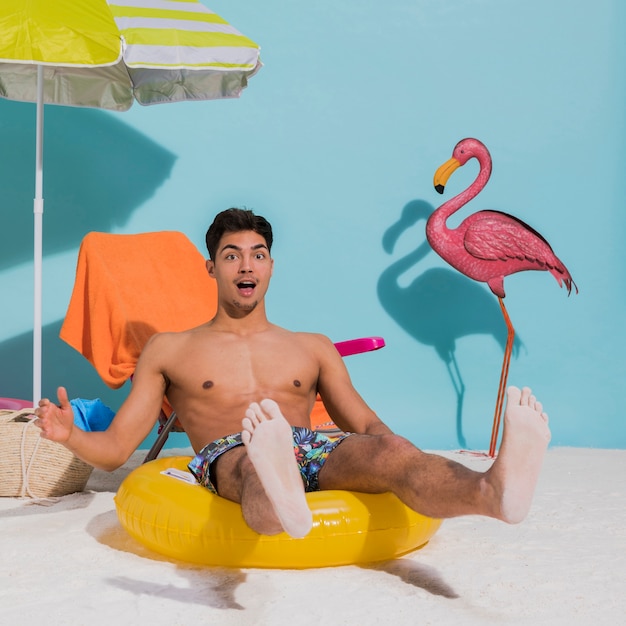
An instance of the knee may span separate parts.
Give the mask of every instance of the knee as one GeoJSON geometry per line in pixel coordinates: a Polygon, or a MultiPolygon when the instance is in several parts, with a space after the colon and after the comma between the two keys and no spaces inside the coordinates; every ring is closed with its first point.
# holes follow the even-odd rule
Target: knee
{"type": "Polygon", "coordinates": [[[383,466],[388,468],[392,472],[405,468],[407,464],[414,465],[418,458],[425,454],[407,439],[399,435],[393,434],[382,435],[374,453],[383,466]]]}
{"type": "Polygon", "coordinates": [[[386,455],[395,453],[399,455],[422,453],[419,449],[407,439],[397,434],[380,435],[380,448],[386,455]]]}

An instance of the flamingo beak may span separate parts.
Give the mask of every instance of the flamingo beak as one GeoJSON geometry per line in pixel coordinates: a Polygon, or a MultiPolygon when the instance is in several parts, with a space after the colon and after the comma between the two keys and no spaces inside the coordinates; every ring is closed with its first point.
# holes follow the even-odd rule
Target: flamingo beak
{"type": "Polygon", "coordinates": [[[453,172],[461,166],[461,163],[455,158],[451,158],[439,167],[435,173],[433,182],[435,189],[438,193],[443,194],[447,182],[453,172]]]}

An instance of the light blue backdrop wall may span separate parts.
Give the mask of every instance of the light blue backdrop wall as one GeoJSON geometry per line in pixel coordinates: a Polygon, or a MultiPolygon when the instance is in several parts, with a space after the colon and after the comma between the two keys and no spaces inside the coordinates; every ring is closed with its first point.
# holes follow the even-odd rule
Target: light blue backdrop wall
{"type": "MultiPolygon", "coordinates": [[[[127,391],[107,391],[84,360],[56,337],[71,292],[78,242],[90,229],[129,233],[165,229],[183,230],[202,249],[204,232],[216,212],[229,206],[249,206],[274,223],[276,269],[268,306],[272,320],[291,329],[321,331],[335,340],[374,334],[384,336],[388,347],[374,354],[350,358],[347,364],[364,398],[396,430],[426,448],[487,447],[502,355],[502,324],[495,299],[485,287],[463,279],[424,246],[424,216],[442,201],[432,188],[432,175],[462,137],[475,136],[488,145],[495,163],[492,180],[470,209],[495,208],[515,214],[542,232],[572,272],[581,294],[568,298],[548,273],[522,273],[506,279],[507,306],[519,334],[519,350],[511,366],[510,383],[532,385],[550,413],[554,445],[626,447],[623,405],[625,330],[624,218],[626,13],[622,0],[448,0],[393,0],[388,3],[340,0],[247,2],[218,0],[208,5],[261,45],[264,66],[239,100],[135,108],[125,114],[47,107],[45,144],[44,393],[49,396],[63,382],[74,396],[101,397],[116,408],[127,391]],[[446,341],[452,341],[464,394],[441,355],[446,341]],[[392,247],[384,234],[404,216],[406,228],[392,247]],[[399,274],[399,262],[413,253],[399,274]]],[[[1,263],[0,396],[31,396],[32,216],[34,145],[34,105],[0,101],[1,263]]],[[[461,191],[478,172],[475,162],[456,172],[445,197],[461,191]]]]}

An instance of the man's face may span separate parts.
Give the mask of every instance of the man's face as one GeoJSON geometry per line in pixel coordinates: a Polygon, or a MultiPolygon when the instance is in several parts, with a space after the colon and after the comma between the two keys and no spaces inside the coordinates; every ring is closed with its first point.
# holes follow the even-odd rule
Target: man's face
{"type": "Polygon", "coordinates": [[[270,256],[264,237],[253,231],[226,232],[220,240],[214,260],[207,260],[207,268],[210,276],[217,280],[219,299],[226,306],[233,307],[243,313],[254,310],[263,299],[267,290],[273,270],[273,260],[270,256]]]}

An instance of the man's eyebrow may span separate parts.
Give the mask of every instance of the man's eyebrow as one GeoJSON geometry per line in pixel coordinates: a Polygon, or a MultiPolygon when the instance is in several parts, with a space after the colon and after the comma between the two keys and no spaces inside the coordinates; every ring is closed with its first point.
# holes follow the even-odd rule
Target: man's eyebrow
{"type": "MultiPolygon", "coordinates": [[[[242,251],[242,248],[233,244],[228,244],[224,245],[220,252],[224,252],[225,250],[232,249],[236,251],[242,251]]],[[[268,247],[264,244],[260,243],[251,247],[252,250],[265,249],[268,247]]]]}
{"type": "Polygon", "coordinates": [[[233,244],[228,244],[224,245],[220,252],[222,252],[228,249],[233,249],[237,251],[241,251],[241,248],[233,244]]]}

